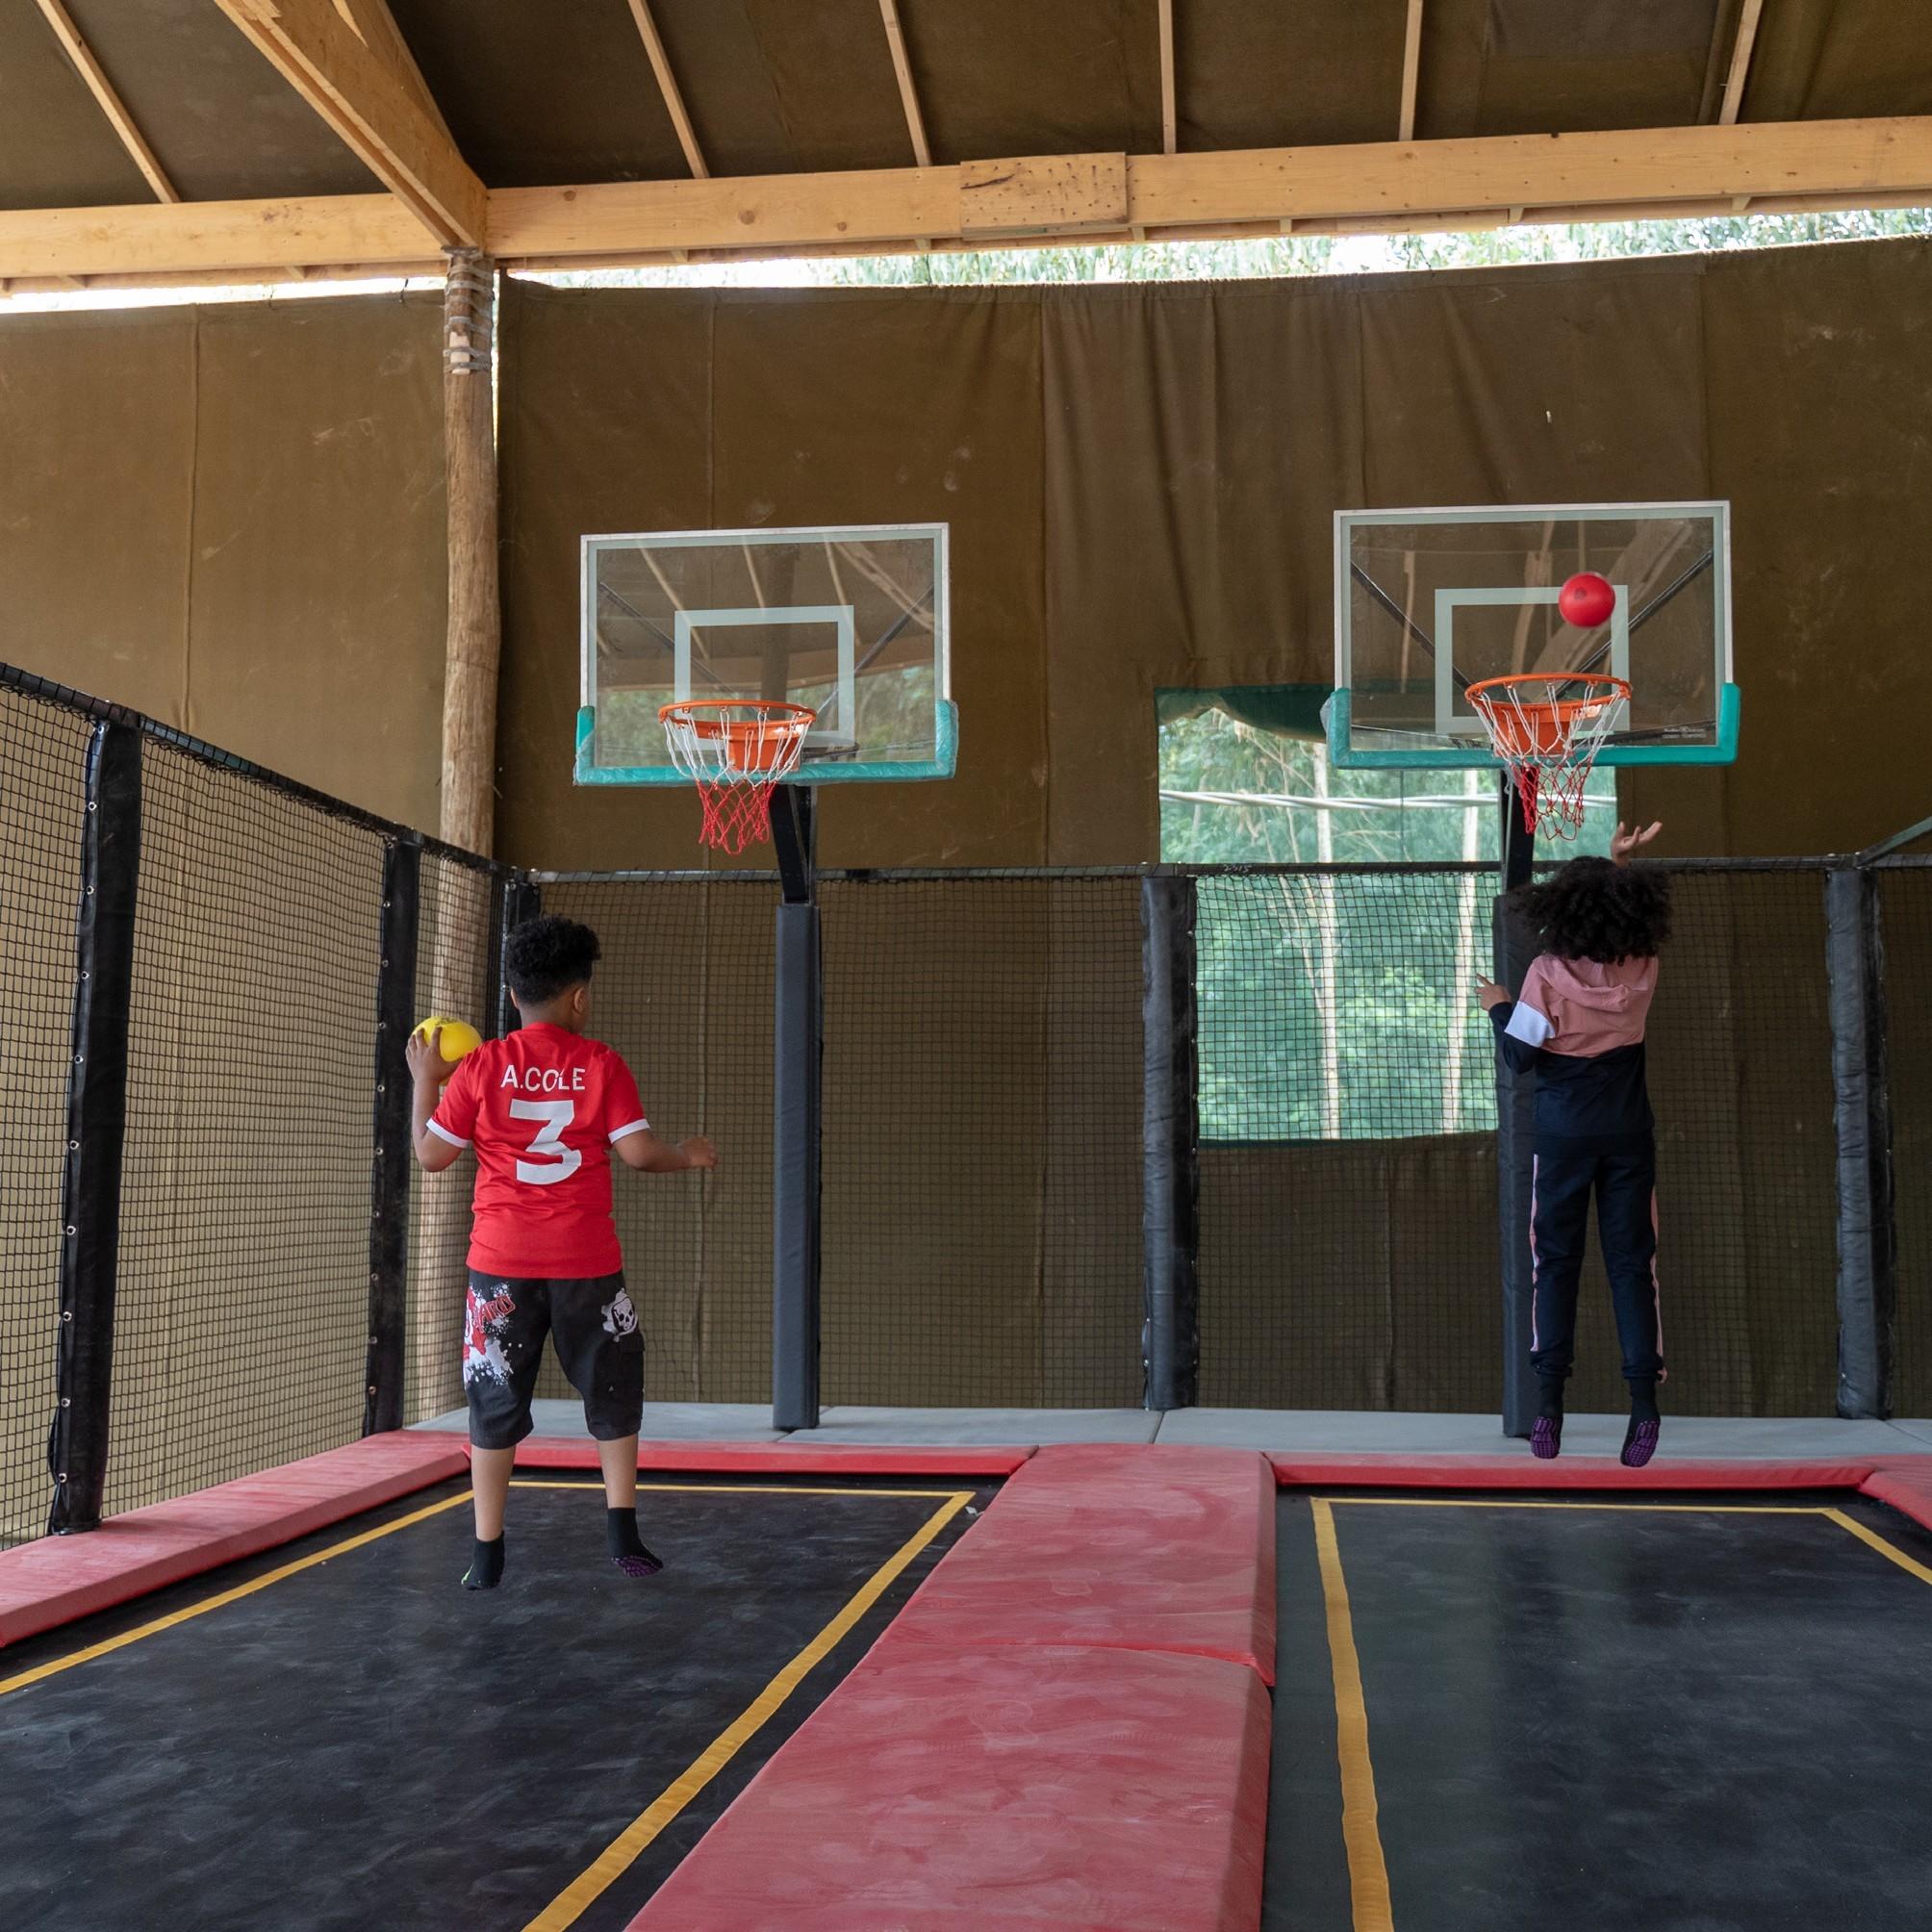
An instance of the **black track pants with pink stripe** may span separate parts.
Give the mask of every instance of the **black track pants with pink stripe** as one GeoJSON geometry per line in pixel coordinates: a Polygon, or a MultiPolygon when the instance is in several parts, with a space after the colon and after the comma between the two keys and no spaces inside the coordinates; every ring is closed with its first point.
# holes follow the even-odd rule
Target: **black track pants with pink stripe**
{"type": "Polygon", "coordinates": [[[1567,1376],[1573,1363],[1578,1287],[1586,1254],[1591,1196],[1595,1196],[1599,1239],[1613,1298],[1626,1379],[1660,1378],[1664,1372],[1662,1325],[1657,1276],[1654,1144],[1648,1138],[1605,1150],[1601,1144],[1538,1141],[1531,1218],[1535,1272],[1532,1361],[1539,1377],[1567,1376]]]}

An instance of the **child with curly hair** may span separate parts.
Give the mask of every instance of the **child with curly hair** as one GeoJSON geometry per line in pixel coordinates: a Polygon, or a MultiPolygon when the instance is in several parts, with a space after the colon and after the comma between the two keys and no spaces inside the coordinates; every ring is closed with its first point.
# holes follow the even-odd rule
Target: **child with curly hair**
{"type": "Polygon", "coordinates": [[[1665,1376],[1658,1282],[1654,1126],[1645,1080],[1645,1026],[1657,980],[1659,953],[1671,928],[1667,878],[1628,866],[1631,854],[1656,838],[1661,826],[1631,833],[1619,823],[1610,857],[1580,857],[1514,895],[1512,903],[1542,944],[1513,1003],[1503,987],[1482,979],[1477,990],[1510,1067],[1538,1074],[1531,1229],[1533,1269],[1532,1360],[1540,1392],[1530,1446],[1545,1461],[1560,1454],[1565,1383],[1573,1363],[1575,1313],[1592,1191],[1596,1197],[1599,1239],[1612,1291],[1632,1411],[1619,1461],[1638,1468],[1651,1461],[1661,1430],[1656,1388],[1665,1376]]]}

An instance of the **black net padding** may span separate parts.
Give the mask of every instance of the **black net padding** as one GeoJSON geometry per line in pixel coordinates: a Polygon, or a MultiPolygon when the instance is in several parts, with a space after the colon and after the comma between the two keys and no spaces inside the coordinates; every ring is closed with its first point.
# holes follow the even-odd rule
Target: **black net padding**
{"type": "Polygon", "coordinates": [[[77,903],[80,893],[89,721],[49,701],[0,688],[0,1095],[4,1095],[4,1157],[0,1157],[0,1548],[41,1534],[49,1509],[48,1436],[57,1397],[63,1193],[77,903]]]}
{"type": "MultiPolygon", "coordinates": [[[[140,736],[141,811],[105,1511],[118,1513],[349,1442],[363,1427],[370,1356],[373,1092],[387,859],[410,834],[118,712],[140,736]]],[[[1174,1079],[1145,1055],[1142,874],[1021,871],[826,875],[823,881],[822,1394],[826,1406],[1132,1407],[1143,1399],[1143,1112],[1174,1079]]],[[[1494,1411],[1502,1348],[1494,1051],[1471,983],[1489,970],[1493,872],[1452,866],[1173,869],[1193,907],[1200,1401],[1229,1407],[1494,1411]]],[[[1710,1415],[1831,1414],[1836,1395],[1837,1168],[1822,861],[1673,866],[1677,928],[1664,958],[1648,1050],[1659,1143],[1662,1295],[1672,1411],[1710,1415]]],[[[648,1335],[650,1401],[768,1403],[772,1392],[775,877],[724,872],[536,877],[541,903],[600,932],[592,1029],[630,1061],[656,1131],[717,1140],[716,1174],[614,1177],[627,1271],[648,1335]]],[[[52,1495],[45,1448],[60,1391],[64,1180],[89,736],[107,709],[10,673],[0,686],[0,958],[9,1023],[1,1031],[0,1544],[40,1534],[52,1495]]],[[[1876,866],[1896,1191],[1895,1409],[1932,1412],[1932,1215],[1915,1177],[1932,1144],[1932,864],[1898,856],[1876,866]]],[[[470,1162],[412,1182],[399,1407],[406,1421],[457,1408],[470,1162]]],[[[427,843],[421,854],[411,1003],[493,1029],[498,908],[531,877],[427,843]]],[[[1573,1407],[1612,1408],[1621,1399],[1610,1302],[1594,1261],[1586,1273],[1573,1407]]],[[[570,1392],[551,1362],[540,1392],[570,1392]]]]}
{"type": "Polygon", "coordinates": [[[118,1513],[343,1444],[361,1432],[369,1317],[371,1112],[384,842],[375,832],[161,742],[143,745],[141,831],[106,1513],[118,1513]]]}
{"type": "MultiPolygon", "coordinates": [[[[614,1174],[614,1201],[629,1283],[647,1334],[647,1393],[648,1401],[766,1403],[771,1395],[774,882],[725,872],[713,877],[638,876],[544,884],[542,908],[586,923],[598,932],[603,953],[593,986],[592,1033],[617,1049],[632,1066],[652,1129],[672,1141],[703,1131],[719,1144],[720,1166],[709,1174],[614,1174]]],[[[572,1393],[547,1351],[539,1392],[549,1397],[572,1393]]]]}
{"type": "MultiPolygon", "coordinates": [[[[429,1178],[412,1164],[404,1394],[404,1418],[412,1423],[461,1406],[461,1323],[467,1282],[474,1156],[467,1151],[443,1174],[429,1178]]],[[[487,1038],[492,1033],[494,1017],[489,1011],[494,880],[489,871],[428,852],[420,860],[414,1016],[418,1022],[433,1015],[466,1020],[487,1038]]]]}
{"type": "Polygon", "coordinates": [[[1896,1236],[1896,1302],[1893,1412],[1905,1417],[1932,1417],[1932,1193],[1923,1182],[1932,1170],[1932,859],[1881,867],[1878,873],[1879,914],[1883,949],[1896,1236]]]}

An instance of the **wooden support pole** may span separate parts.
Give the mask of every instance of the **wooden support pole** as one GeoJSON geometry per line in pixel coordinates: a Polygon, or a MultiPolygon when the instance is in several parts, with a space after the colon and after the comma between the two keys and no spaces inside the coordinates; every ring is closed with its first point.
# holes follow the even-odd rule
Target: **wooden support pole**
{"type": "Polygon", "coordinates": [[[448,842],[488,856],[494,845],[496,692],[500,648],[496,497],[493,395],[495,265],[475,250],[447,250],[445,312],[445,405],[447,516],[448,596],[441,793],[440,835],[448,842]]]}

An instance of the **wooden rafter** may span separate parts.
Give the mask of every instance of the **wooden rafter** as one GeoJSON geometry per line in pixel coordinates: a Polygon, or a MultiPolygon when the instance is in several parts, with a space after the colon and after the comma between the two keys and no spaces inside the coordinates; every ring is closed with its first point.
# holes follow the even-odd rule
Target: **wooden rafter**
{"type": "MultiPolygon", "coordinates": [[[[444,245],[480,246],[486,223],[486,190],[458,153],[445,129],[417,97],[421,79],[400,65],[394,50],[366,38],[329,0],[216,0],[219,8],[347,145],[444,245]]],[[[367,17],[378,0],[356,0],[356,14],[367,17]]]]}
{"type": "Polygon", "coordinates": [[[629,0],[630,10],[691,175],[697,179],[709,179],[710,173],[648,0],[629,0]]]}
{"type": "MultiPolygon", "coordinates": [[[[894,252],[928,236],[939,248],[1122,239],[1138,225],[1159,240],[1264,233],[1285,219],[1312,232],[1398,232],[1493,225],[1512,216],[1543,221],[1651,218],[1721,212],[1738,194],[1787,209],[1904,205],[1932,199],[1932,116],[1698,127],[1173,155],[1052,157],[926,168],[494,191],[488,197],[488,249],[507,265],[611,265],[673,257],[894,252]]],[[[360,195],[295,201],[0,212],[0,279],[114,275],[179,276],[354,266],[395,272],[424,257],[422,231],[390,196],[360,195]]]]}
{"type": "MultiPolygon", "coordinates": [[[[1763,0],[1743,0],[1718,117],[1719,125],[1735,125],[1739,119],[1762,13],[1763,0]]],[[[1739,195],[1732,199],[1731,212],[1741,214],[1750,207],[1752,196],[1739,195]]]]}
{"type": "Polygon", "coordinates": [[[1718,116],[1719,125],[1735,125],[1739,119],[1763,10],[1763,0],[1743,0],[1718,116]]]}
{"type": "Polygon", "coordinates": [[[119,140],[161,203],[177,203],[182,199],[146,142],[140,130],[61,0],[38,0],[38,8],[119,140]]]}
{"type": "Polygon", "coordinates": [[[448,137],[449,131],[439,105],[424,79],[386,0],[334,0],[338,13],[369,48],[394,67],[415,100],[448,137]]]}
{"type": "Polygon", "coordinates": [[[1159,64],[1161,104],[1162,152],[1168,154],[1178,153],[1178,97],[1175,46],[1174,0],[1158,0],[1159,64]]]}
{"type": "Polygon", "coordinates": [[[923,169],[932,165],[930,151],[896,0],[879,0],[880,13],[891,57],[915,165],[923,169]]]}
{"type": "Polygon", "coordinates": [[[1406,23],[1398,130],[1398,140],[1405,142],[1414,140],[1418,96],[1423,15],[1425,0],[1409,0],[1406,23]]]}

